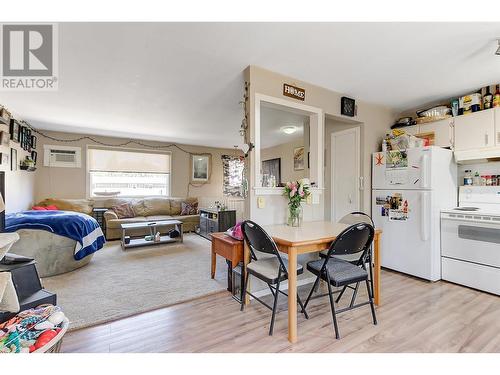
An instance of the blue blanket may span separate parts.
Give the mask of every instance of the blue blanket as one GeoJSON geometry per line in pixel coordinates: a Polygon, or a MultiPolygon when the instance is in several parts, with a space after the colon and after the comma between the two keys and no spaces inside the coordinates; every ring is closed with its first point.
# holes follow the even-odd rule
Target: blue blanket
{"type": "Polygon", "coordinates": [[[96,220],[90,216],[81,213],[66,211],[27,211],[11,214],[7,214],[5,220],[5,232],[14,232],[20,229],[34,229],[45,230],[74,240],[78,243],[75,248],[74,256],[75,260],[79,260],[101,249],[105,243],[105,239],[102,231],[96,220]]]}

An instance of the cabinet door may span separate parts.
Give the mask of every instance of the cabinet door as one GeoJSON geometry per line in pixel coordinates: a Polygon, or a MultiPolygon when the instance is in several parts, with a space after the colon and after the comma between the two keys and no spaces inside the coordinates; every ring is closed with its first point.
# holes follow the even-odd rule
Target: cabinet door
{"type": "Polygon", "coordinates": [[[427,135],[434,138],[434,145],[441,147],[452,147],[453,131],[451,124],[451,119],[446,119],[444,120],[438,121],[430,123],[420,124],[418,136],[420,137],[427,136],[427,135]]]}
{"type": "Polygon", "coordinates": [[[410,126],[407,126],[399,128],[396,129],[398,130],[402,130],[406,132],[406,133],[411,135],[415,135],[419,133],[419,125],[414,125],[410,126]]]}
{"type": "Polygon", "coordinates": [[[467,115],[459,116],[454,119],[455,150],[465,150],[476,149],[494,146],[495,142],[495,131],[494,110],[491,109],[467,115]]]}

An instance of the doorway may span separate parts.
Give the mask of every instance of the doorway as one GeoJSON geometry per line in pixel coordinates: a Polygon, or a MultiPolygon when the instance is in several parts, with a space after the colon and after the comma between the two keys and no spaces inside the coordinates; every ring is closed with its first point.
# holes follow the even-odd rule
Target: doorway
{"type": "Polygon", "coordinates": [[[351,128],[331,133],[331,216],[331,220],[336,222],[345,215],[351,212],[360,211],[360,184],[361,180],[360,159],[361,146],[360,143],[360,126],[351,128]]]}

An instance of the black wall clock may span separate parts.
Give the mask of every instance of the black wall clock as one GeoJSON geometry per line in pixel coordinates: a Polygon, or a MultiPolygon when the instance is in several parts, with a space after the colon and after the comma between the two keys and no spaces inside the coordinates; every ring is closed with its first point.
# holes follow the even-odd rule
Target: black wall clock
{"type": "Polygon", "coordinates": [[[355,116],[355,100],[347,97],[342,97],[341,100],[341,114],[346,116],[353,117],[355,116]]]}

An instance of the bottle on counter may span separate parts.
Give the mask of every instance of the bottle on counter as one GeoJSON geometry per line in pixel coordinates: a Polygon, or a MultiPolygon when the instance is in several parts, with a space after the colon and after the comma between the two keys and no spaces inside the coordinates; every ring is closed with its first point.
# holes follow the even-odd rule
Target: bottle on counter
{"type": "Polygon", "coordinates": [[[473,179],[472,175],[471,170],[465,170],[464,182],[464,186],[469,186],[473,185],[473,179]]]}
{"type": "Polygon", "coordinates": [[[486,186],[492,186],[492,177],[493,176],[489,175],[484,176],[486,177],[486,186]]]}
{"type": "Polygon", "coordinates": [[[483,109],[488,109],[492,108],[493,96],[493,95],[490,91],[490,86],[487,86],[485,95],[483,97],[483,109]]]}
{"type": "Polygon", "coordinates": [[[495,93],[493,97],[493,107],[495,108],[500,107],[500,85],[497,84],[495,93]]]}
{"type": "Polygon", "coordinates": [[[382,142],[382,152],[387,152],[387,140],[385,137],[382,142]]]}
{"type": "Polygon", "coordinates": [[[473,178],[473,185],[476,186],[480,186],[481,184],[481,175],[480,177],[479,172],[476,171],[473,178]]]}

